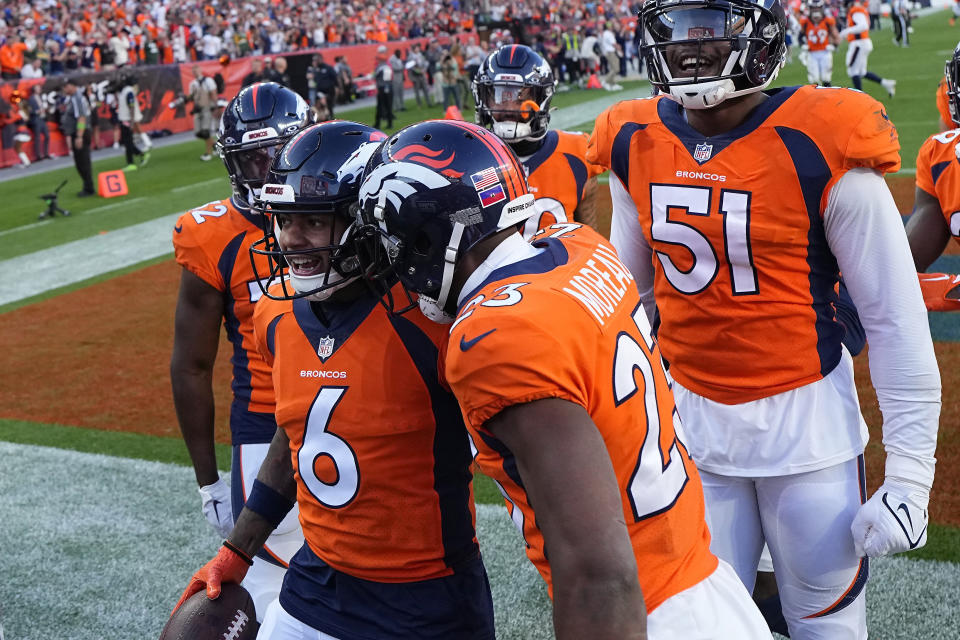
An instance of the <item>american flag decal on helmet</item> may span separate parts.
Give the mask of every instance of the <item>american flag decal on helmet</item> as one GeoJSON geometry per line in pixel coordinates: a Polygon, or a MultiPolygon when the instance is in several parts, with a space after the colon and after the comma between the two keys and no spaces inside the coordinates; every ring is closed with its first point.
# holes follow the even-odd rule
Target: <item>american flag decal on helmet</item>
{"type": "Polygon", "coordinates": [[[487,189],[492,186],[499,183],[499,178],[495,167],[490,167],[481,171],[471,175],[471,180],[476,190],[481,191],[487,189]]]}

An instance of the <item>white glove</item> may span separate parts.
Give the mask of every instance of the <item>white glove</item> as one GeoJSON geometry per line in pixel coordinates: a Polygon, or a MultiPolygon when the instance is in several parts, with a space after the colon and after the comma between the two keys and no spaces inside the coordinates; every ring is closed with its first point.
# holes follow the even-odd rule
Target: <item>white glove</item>
{"type": "Polygon", "coordinates": [[[807,43],[805,43],[801,45],[801,50],[805,52],[809,51],[809,47],[807,43]]]}
{"type": "Polygon", "coordinates": [[[227,539],[234,525],[231,500],[231,489],[222,479],[218,479],[215,483],[198,488],[202,499],[202,511],[207,520],[223,539],[227,539]]]}
{"type": "Polygon", "coordinates": [[[835,45],[831,44],[828,44],[826,48],[826,50],[829,54],[830,53],[834,52],[836,48],[835,45]]]}
{"type": "Polygon", "coordinates": [[[851,525],[855,548],[859,556],[877,557],[922,548],[927,541],[929,489],[921,484],[888,475],[882,485],[867,502],[860,507],[851,525]]]}

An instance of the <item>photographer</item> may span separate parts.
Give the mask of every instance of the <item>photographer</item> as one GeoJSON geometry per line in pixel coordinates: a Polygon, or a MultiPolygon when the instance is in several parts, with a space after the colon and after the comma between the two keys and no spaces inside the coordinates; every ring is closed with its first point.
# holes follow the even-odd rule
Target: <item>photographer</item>
{"type": "Polygon", "coordinates": [[[142,149],[138,147],[134,140],[135,133],[142,145],[143,136],[140,127],[143,117],[139,106],[137,81],[133,73],[126,72],[120,75],[117,83],[119,87],[117,94],[117,113],[120,129],[120,141],[125,150],[127,166],[123,170],[128,171],[133,171],[145,165],[149,159],[149,145],[142,149]]]}
{"type": "Polygon", "coordinates": [[[217,106],[218,95],[216,81],[211,77],[204,75],[198,64],[192,67],[194,79],[189,86],[187,95],[182,97],[167,106],[174,108],[186,102],[194,104],[190,112],[194,117],[194,136],[205,141],[205,153],[199,157],[204,162],[211,160],[214,140],[219,122],[214,122],[213,113],[217,106]]]}
{"type": "Polygon", "coordinates": [[[26,100],[27,124],[33,136],[35,160],[41,160],[50,158],[49,149],[50,133],[46,117],[46,112],[42,95],[42,84],[36,84],[31,87],[31,96],[26,100]]]}

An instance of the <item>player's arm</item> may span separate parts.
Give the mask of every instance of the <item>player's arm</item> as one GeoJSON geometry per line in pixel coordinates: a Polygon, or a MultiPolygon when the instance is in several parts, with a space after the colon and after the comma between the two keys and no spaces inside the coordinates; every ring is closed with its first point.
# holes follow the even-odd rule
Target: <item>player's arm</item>
{"type": "Polygon", "coordinates": [[[925,544],[929,493],[934,478],[936,442],[940,409],[940,378],[921,292],[915,275],[913,261],[897,208],[880,172],[868,169],[854,169],[847,172],[832,189],[824,215],[826,237],[863,324],[870,347],[869,367],[883,418],[883,442],[886,453],[884,485],[859,509],[852,526],[855,547],[860,555],[879,556],[918,548],[925,544]],[[896,511],[885,507],[891,503],[896,511]]]}
{"type": "Polygon", "coordinates": [[[829,43],[835,46],[839,46],[840,42],[840,34],[834,23],[829,26],[829,43]]]}
{"type": "Polygon", "coordinates": [[[650,326],[657,326],[657,314],[653,288],[654,282],[654,274],[652,250],[644,236],[636,204],[617,175],[610,172],[610,187],[612,206],[610,240],[624,265],[628,267],[634,277],[650,326]]]}
{"type": "Polygon", "coordinates": [[[858,11],[854,14],[853,19],[854,25],[847,27],[839,32],[839,37],[844,37],[851,34],[855,35],[869,31],[869,21],[863,13],[858,11]]]}
{"type": "Polygon", "coordinates": [[[218,348],[223,309],[223,294],[218,290],[184,267],[182,272],[175,318],[174,346],[170,364],[170,372],[174,403],[180,429],[193,465],[201,496],[203,514],[220,535],[226,536],[233,524],[233,519],[229,486],[220,479],[215,452],[214,429],[215,406],[212,384],[214,366],[218,348]]]}
{"type": "Polygon", "coordinates": [[[935,196],[918,187],[915,190],[915,202],[913,211],[906,224],[906,231],[910,249],[917,272],[924,272],[942,254],[950,239],[950,231],[943,215],[939,201],[935,196]]]}
{"type": "Polygon", "coordinates": [[[214,600],[218,597],[224,582],[241,582],[252,563],[252,559],[263,546],[269,536],[294,506],[296,495],[296,486],[287,436],[283,429],[277,429],[246,503],[239,516],[235,526],[215,557],[194,574],[173,611],[195,593],[205,588],[208,597],[214,600]]]}
{"type": "Polygon", "coordinates": [[[918,186],[916,190],[914,210],[906,225],[907,237],[916,267],[925,304],[928,311],[953,311],[960,310],[960,300],[957,296],[957,286],[960,282],[960,276],[942,273],[924,273],[935,260],[940,257],[951,237],[951,234],[945,219],[938,199],[918,186]]]}
{"type": "Polygon", "coordinates": [[[198,484],[202,486],[215,482],[218,478],[214,441],[214,397],[212,385],[213,371],[218,349],[223,309],[223,294],[185,267],[182,272],[175,317],[174,345],[170,366],[174,403],[181,431],[193,464],[198,484]]]}
{"type": "Polygon", "coordinates": [[[619,487],[604,441],[586,410],[579,405],[565,400],[550,398],[507,408],[488,421],[486,426],[514,455],[522,481],[542,532],[553,578],[554,624],[557,639],[646,639],[645,606],[637,575],[637,566],[625,522],[619,487]]]}
{"type": "Polygon", "coordinates": [[[582,197],[574,213],[574,221],[588,225],[597,230],[597,219],[596,212],[599,187],[598,181],[596,176],[587,180],[583,192],[582,197]]]}

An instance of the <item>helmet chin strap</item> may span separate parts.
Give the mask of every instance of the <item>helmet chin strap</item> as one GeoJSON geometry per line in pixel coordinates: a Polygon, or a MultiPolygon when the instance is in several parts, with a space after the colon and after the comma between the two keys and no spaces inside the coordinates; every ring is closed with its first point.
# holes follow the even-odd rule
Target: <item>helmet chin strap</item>
{"type": "Polygon", "coordinates": [[[246,193],[244,197],[247,206],[252,208],[255,199],[259,197],[260,193],[260,189],[252,188],[245,184],[241,185],[246,193]]]}
{"type": "Polygon", "coordinates": [[[444,252],[444,264],[441,285],[439,293],[435,299],[419,293],[418,303],[423,314],[432,321],[443,324],[453,323],[454,317],[445,310],[451,289],[456,260],[458,256],[460,243],[465,227],[462,223],[456,222],[453,227],[450,238],[444,252]]]}
{"type": "Polygon", "coordinates": [[[306,278],[291,275],[290,279],[293,287],[297,292],[302,293],[307,291],[311,291],[320,287],[325,287],[320,290],[305,296],[309,301],[324,301],[328,299],[336,292],[342,289],[357,280],[360,276],[355,276],[344,278],[335,272],[330,274],[329,280],[323,275],[306,278]]]}
{"type": "Polygon", "coordinates": [[[525,123],[510,121],[505,121],[501,122],[495,120],[493,124],[493,133],[502,139],[506,141],[528,139],[532,134],[532,128],[530,123],[525,123]]]}
{"type": "MultiPolygon", "coordinates": [[[[360,275],[344,277],[334,270],[328,267],[327,273],[305,277],[295,275],[292,270],[288,270],[291,283],[295,291],[299,293],[314,292],[304,296],[310,301],[323,301],[328,299],[336,292],[342,289],[358,279],[360,275]]],[[[342,233],[338,244],[343,247],[349,235],[354,223],[352,222],[342,233]]],[[[355,256],[348,256],[344,261],[352,259],[356,260],[355,256]]]]}
{"type": "Polygon", "coordinates": [[[735,89],[733,81],[729,79],[725,79],[691,85],[670,87],[670,96],[679,102],[685,109],[705,109],[713,107],[724,101],[735,89]]]}

